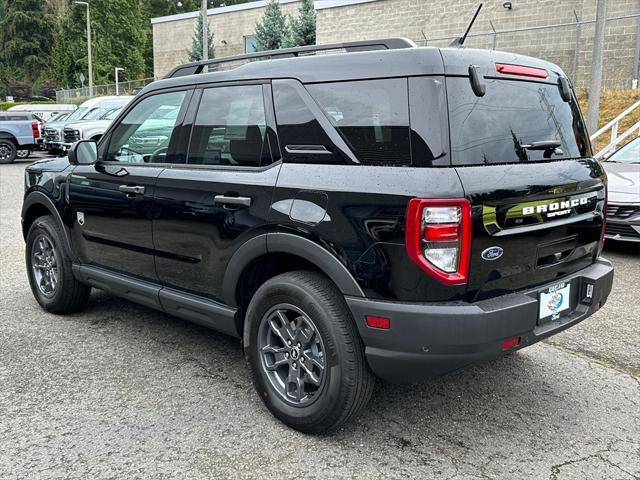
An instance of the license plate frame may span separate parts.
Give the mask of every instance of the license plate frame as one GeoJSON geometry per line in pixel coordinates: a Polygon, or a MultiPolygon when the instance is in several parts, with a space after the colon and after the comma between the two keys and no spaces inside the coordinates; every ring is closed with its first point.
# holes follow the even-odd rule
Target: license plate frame
{"type": "Polygon", "coordinates": [[[555,321],[564,313],[571,310],[571,282],[561,282],[551,286],[539,292],[539,308],[538,323],[544,323],[548,321],[555,321]]]}

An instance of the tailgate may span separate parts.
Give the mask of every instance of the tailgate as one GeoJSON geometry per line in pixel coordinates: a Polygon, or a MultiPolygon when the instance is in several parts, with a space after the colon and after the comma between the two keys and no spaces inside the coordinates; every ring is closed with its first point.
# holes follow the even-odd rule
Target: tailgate
{"type": "MultiPolygon", "coordinates": [[[[472,204],[472,237],[467,296],[479,299],[552,282],[593,263],[599,252],[599,244],[603,228],[606,177],[600,164],[592,158],[589,139],[574,95],[563,87],[564,77],[550,64],[537,64],[535,69],[488,61],[481,66],[485,76],[479,80],[485,88],[486,92],[474,91],[469,77],[447,77],[452,163],[458,173],[467,198],[472,204]],[[503,67],[515,68],[516,74],[504,74],[503,67]]],[[[524,57],[513,63],[530,61],[524,57]]]]}
{"type": "Polygon", "coordinates": [[[468,292],[478,299],[551,282],[594,263],[597,254],[603,226],[605,196],[604,173],[596,160],[567,160],[540,164],[520,164],[457,168],[466,196],[472,203],[473,232],[468,284],[468,292]]]}

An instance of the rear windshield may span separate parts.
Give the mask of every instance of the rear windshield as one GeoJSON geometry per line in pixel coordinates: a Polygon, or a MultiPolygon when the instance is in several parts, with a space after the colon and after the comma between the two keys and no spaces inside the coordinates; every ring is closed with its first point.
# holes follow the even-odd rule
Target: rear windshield
{"type": "Polygon", "coordinates": [[[473,165],[557,160],[590,156],[591,152],[589,140],[577,106],[573,101],[563,102],[557,85],[525,81],[514,81],[486,79],[486,94],[479,98],[473,92],[468,78],[451,78],[446,79],[450,116],[451,156],[453,165],[473,165]],[[558,144],[557,148],[540,149],[540,142],[554,142],[558,144]]]}

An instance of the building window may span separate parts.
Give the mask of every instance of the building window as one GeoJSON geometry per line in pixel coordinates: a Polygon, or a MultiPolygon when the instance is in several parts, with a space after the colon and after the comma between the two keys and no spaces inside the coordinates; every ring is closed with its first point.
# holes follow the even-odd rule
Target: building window
{"type": "Polygon", "coordinates": [[[244,36],[244,49],[245,53],[249,53],[256,52],[256,37],[253,35],[246,35],[248,36],[244,36]]]}

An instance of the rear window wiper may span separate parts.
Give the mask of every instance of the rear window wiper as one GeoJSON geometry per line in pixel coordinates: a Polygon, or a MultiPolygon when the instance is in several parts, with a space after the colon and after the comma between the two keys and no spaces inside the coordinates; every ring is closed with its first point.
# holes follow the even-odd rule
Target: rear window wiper
{"type": "Polygon", "coordinates": [[[530,150],[549,150],[556,149],[561,146],[561,142],[553,140],[549,141],[542,141],[532,142],[528,144],[521,144],[521,147],[530,150]]]}

